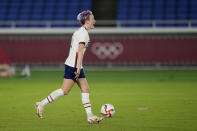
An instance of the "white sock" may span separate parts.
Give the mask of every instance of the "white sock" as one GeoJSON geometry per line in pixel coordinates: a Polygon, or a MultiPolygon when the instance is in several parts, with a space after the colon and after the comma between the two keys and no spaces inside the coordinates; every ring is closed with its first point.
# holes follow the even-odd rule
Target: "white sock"
{"type": "Polygon", "coordinates": [[[82,93],[82,103],[85,109],[87,116],[88,117],[94,116],[93,115],[91,110],[91,106],[89,98],[89,93],[82,93]]]}
{"type": "Polygon", "coordinates": [[[45,106],[45,105],[54,101],[61,96],[65,95],[64,94],[62,89],[60,89],[62,88],[58,89],[54,91],[48,96],[40,102],[41,106],[45,106]]]}

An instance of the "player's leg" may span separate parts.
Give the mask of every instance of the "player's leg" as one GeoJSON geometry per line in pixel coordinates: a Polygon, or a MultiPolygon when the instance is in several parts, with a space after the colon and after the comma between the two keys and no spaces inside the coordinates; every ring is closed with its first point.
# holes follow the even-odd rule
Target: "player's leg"
{"type": "Polygon", "coordinates": [[[44,106],[49,103],[51,103],[61,96],[66,95],[67,95],[72,88],[74,84],[74,81],[71,79],[64,79],[62,86],[63,87],[54,91],[42,101],[41,100],[41,105],[44,106]]]}
{"type": "Polygon", "coordinates": [[[51,103],[61,96],[66,95],[67,95],[72,88],[74,84],[74,81],[71,79],[64,79],[62,86],[63,87],[54,91],[48,96],[40,102],[37,102],[36,105],[37,110],[37,114],[39,118],[42,118],[42,113],[44,106],[50,103],[51,103]]]}
{"type": "Polygon", "coordinates": [[[78,85],[81,90],[82,94],[82,98],[81,96],[82,100],[82,103],[84,107],[87,114],[87,116],[92,116],[93,114],[91,110],[91,105],[89,97],[90,90],[87,82],[86,78],[79,78],[77,82],[78,85]]]}
{"type": "Polygon", "coordinates": [[[82,92],[82,103],[85,109],[87,116],[88,122],[91,123],[99,122],[103,120],[103,117],[98,117],[93,114],[91,109],[91,105],[89,97],[90,89],[88,85],[88,83],[86,79],[87,78],[79,78],[77,82],[78,85],[82,92]]]}

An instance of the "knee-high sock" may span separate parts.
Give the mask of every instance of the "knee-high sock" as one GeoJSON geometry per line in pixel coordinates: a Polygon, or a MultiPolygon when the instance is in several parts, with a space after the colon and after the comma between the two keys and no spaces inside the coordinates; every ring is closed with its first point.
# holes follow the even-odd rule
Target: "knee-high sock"
{"type": "Polygon", "coordinates": [[[91,109],[91,104],[89,98],[89,93],[82,93],[82,103],[85,109],[87,116],[88,117],[89,117],[93,116],[91,109]]]}
{"type": "Polygon", "coordinates": [[[45,106],[45,105],[54,101],[61,96],[65,95],[64,94],[63,90],[61,88],[59,89],[58,89],[54,91],[48,96],[44,99],[42,100],[40,104],[43,106],[45,106]]]}

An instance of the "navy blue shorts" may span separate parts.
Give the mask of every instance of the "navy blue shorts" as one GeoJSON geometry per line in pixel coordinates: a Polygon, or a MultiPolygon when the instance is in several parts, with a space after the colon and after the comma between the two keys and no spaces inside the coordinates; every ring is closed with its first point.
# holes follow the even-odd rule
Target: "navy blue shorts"
{"type": "MultiPolygon", "coordinates": [[[[71,67],[67,65],[65,65],[65,69],[64,76],[65,79],[71,79],[75,82],[76,82],[75,75],[74,71],[75,72],[77,72],[77,68],[71,67]]],[[[83,68],[80,70],[80,74],[78,78],[86,78],[85,75],[83,68]]]]}

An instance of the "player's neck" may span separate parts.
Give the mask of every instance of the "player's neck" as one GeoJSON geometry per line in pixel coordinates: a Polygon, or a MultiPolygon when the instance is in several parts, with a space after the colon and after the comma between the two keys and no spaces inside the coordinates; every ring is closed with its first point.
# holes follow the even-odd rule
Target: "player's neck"
{"type": "Polygon", "coordinates": [[[89,28],[87,28],[89,27],[85,24],[82,26],[87,30],[91,29],[89,28]]]}

